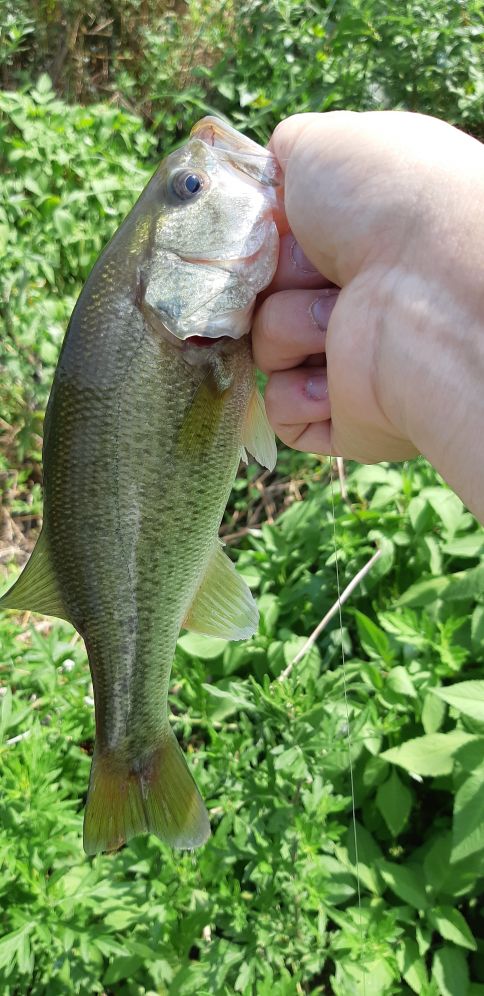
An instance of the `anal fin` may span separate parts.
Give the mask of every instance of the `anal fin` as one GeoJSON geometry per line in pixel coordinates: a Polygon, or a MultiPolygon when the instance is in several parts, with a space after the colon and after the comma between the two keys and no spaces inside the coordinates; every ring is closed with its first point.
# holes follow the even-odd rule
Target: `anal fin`
{"type": "Polygon", "coordinates": [[[217,541],[210,563],[183,624],[185,628],[203,634],[230,640],[241,640],[250,638],[257,629],[259,617],[257,607],[248,586],[242,577],[237,573],[233,564],[224,552],[221,543],[217,541]]]}
{"type": "Polygon", "coordinates": [[[0,599],[0,609],[12,609],[37,612],[46,615],[55,616],[70,621],[52,565],[46,538],[42,530],[29,560],[18,578],[11,587],[0,599]]]}

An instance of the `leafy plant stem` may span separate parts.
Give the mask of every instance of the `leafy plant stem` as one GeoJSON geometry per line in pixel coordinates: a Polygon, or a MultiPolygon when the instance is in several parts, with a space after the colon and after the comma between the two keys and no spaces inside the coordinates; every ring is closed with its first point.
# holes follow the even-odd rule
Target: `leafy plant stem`
{"type": "Polygon", "coordinates": [[[338,613],[339,609],[349,598],[354,590],[369,572],[380,557],[382,553],[382,549],[377,549],[370,559],[355,575],[328,611],[321,620],[317,627],[314,629],[301,649],[280,674],[278,680],[283,681],[289,677],[295,665],[300,662],[313,646],[321,633],[334,616],[338,613]]]}

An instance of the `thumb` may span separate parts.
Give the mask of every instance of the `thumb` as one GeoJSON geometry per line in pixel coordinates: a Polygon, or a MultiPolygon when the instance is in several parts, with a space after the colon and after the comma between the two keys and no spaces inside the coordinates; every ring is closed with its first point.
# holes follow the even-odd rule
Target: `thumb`
{"type": "MultiPolygon", "coordinates": [[[[275,129],[270,144],[285,174],[285,208],[289,224],[305,253],[316,267],[338,285],[343,286],[363,268],[374,263],[387,267],[408,253],[411,259],[417,240],[413,236],[426,223],[428,227],[437,223],[434,193],[436,182],[448,186],[449,158],[449,137],[456,145],[455,129],[436,119],[405,112],[377,112],[359,113],[342,111],[322,114],[299,114],[284,120],[275,129]]],[[[462,158],[471,151],[468,136],[460,135],[457,152],[462,158]]]]}
{"type": "Polygon", "coordinates": [[[358,119],[363,117],[352,112],[333,112],[324,114],[312,113],[294,115],[278,124],[270,140],[269,147],[278,160],[283,171],[285,184],[284,203],[288,224],[305,253],[318,270],[341,286],[355,274],[348,271],[348,262],[344,253],[344,247],[353,227],[357,222],[357,216],[353,208],[357,179],[351,167],[353,161],[358,119]]]}

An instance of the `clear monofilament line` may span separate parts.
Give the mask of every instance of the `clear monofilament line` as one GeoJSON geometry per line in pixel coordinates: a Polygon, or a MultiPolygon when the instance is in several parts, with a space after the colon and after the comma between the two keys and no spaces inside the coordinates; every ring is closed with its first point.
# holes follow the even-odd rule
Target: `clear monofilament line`
{"type": "MultiPolygon", "coordinates": [[[[333,456],[330,450],[330,487],[332,510],[333,541],[334,551],[339,620],[341,647],[343,681],[347,734],[347,748],[348,752],[352,807],[353,836],[354,840],[356,878],[357,884],[358,913],[361,951],[363,952],[364,933],[362,916],[361,895],[356,817],[352,752],[352,746],[351,729],[347,686],[345,653],[344,649],[339,566],[336,528],[333,471],[333,456]]],[[[364,965],[362,977],[362,996],[366,994],[364,965]]]]}

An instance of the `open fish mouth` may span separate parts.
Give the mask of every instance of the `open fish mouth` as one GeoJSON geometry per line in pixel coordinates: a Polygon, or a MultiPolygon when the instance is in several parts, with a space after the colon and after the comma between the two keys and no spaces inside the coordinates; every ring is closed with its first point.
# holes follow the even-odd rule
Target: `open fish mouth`
{"type": "Polygon", "coordinates": [[[225,334],[221,334],[220,336],[216,336],[210,337],[211,336],[193,335],[184,340],[186,346],[193,346],[200,349],[213,347],[215,344],[224,341],[231,341],[231,337],[225,334]]]}
{"type": "Polygon", "coordinates": [[[248,137],[240,133],[227,123],[214,116],[206,116],[196,123],[190,134],[190,138],[196,138],[204,142],[217,152],[220,157],[227,160],[232,166],[266,187],[282,188],[282,172],[276,159],[271,152],[248,137]]]}

